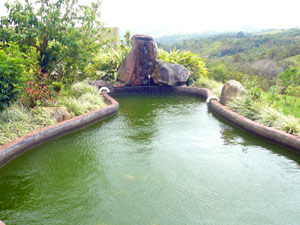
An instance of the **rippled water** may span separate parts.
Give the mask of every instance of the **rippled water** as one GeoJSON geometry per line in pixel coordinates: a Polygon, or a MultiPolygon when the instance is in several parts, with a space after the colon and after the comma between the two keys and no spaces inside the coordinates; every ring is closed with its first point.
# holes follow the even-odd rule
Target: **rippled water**
{"type": "Polygon", "coordinates": [[[159,224],[208,224],[212,225],[245,224],[275,224],[292,225],[300,224],[300,156],[246,133],[225,123],[209,112],[205,103],[193,97],[168,95],[131,95],[115,97],[120,103],[120,112],[111,118],[90,127],[42,145],[26,153],[0,169],[0,219],[9,224],[118,224],[122,225],[159,224]]]}

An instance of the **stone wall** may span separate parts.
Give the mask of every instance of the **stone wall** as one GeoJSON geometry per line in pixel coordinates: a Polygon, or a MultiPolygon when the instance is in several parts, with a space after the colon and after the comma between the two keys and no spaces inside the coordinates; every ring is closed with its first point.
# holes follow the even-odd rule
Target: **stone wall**
{"type": "Polygon", "coordinates": [[[102,93],[106,101],[109,105],[98,110],[93,111],[73,118],[35,131],[19,138],[0,147],[0,167],[4,166],[7,163],[28,150],[41,144],[48,141],[72,132],[83,128],[110,116],[117,112],[119,106],[117,101],[116,101],[107,94],[105,90],[102,93]]]}

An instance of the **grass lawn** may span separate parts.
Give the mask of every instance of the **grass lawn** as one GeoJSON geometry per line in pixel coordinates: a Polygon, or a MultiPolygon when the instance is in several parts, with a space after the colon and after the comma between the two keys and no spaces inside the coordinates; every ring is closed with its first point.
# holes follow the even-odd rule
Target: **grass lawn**
{"type": "MultiPolygon", "coordinates": [[[[292,115],[292,110],[294,97],[285,95],[278,95],[278,100],[275,101],[273,105],[276,109],[282,110],[285,115],[292,115]]],[[[295,115],[293,115],[297,118],[300,118],[300,98],[298,98],[295,105],[295,115]]],[[[264,92],[262,95],[263,101],[269,101],[269,94],[264,92]]]]}

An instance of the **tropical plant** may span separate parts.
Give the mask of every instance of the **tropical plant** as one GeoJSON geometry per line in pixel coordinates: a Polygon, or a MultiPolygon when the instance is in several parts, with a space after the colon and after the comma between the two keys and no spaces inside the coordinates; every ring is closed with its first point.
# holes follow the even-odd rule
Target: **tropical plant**
{"type": "Polygon", "coordinates": [[[130,47],[123,46],[123,47],[118,49],[114,48],[108,48],[104,51],[100,51],[91,61],[91,62],[85,69],[86,76],[87,76],[93,79],[99,80],[103,80],[108,82],[112,82],[116,81],[117,76],[117,72],[123,60],[129,52],[130,51],[130,47]]]}

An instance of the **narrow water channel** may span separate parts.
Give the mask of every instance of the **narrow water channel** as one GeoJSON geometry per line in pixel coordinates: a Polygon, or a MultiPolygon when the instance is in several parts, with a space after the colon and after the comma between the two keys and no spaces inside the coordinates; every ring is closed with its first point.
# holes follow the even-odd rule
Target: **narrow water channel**
{"type": "Polygon", "coordinates": [[[81,224],[140,225],[207,224],[211,225],[248,224],[296,225],[300,223],[300,156],[235,128],[214,116],[207,108],[206,103],[194,97],[177,95],[128,95],[116,97],[120,104],[120,110],[118,114],[83,130],[70,134],[37,147],[14,160],[0,170],[0,219],[9,224],[81,224]]]}

